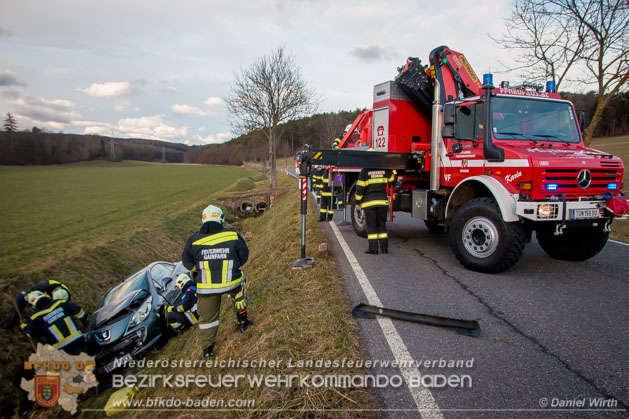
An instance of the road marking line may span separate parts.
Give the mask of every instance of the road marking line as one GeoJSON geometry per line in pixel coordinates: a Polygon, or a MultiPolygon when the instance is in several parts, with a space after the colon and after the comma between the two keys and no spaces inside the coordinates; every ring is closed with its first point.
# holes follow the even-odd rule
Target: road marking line
{"type": "Polygon", "coordinates": [[[629,244],[627,243],[622,242],[614,240],[613,240],[609,239],[611,240],[607,240],[614,243],[619,244],[626,246],[629,246],[629,244]]]}
{"type": "MultiPolygon", "coordinates": [[[[418,382],[421,376],[418,369],[407,366],[412,364],[413,357],[410,354],[405,344],[389,318],[377,317],[378,322],[393,354],[397,362],[404,367],[399,368],[407,384],[407,387],[417,406],[423,419],[443,419],[443,416],[430,390],[421,386],[412,387],[408,386],[411,381],[418,382]]],[[[375,290],[369,281],[356,258],[344,239],[334,221],[331,221],[330,225],[353,270],[360,285],[370,305],[382,307],[382,304],[375,290]]]]}

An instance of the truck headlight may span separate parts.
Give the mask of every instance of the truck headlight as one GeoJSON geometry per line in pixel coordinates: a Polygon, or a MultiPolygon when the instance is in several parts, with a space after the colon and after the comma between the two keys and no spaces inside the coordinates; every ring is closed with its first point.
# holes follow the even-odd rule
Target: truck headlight
{"type": "Polygon", "coordinates": [[[144,321],[147,317],[151,309],[152,303],[152,296],[149,296],[141,305],[138,309],[135,310],[132,317],[128,327],[131,328],[139,324],[144,321]]]}
{"type": "Polygon", "coordinates": [[[558,204],[539,204],[537,210],[537,218],[542,219],[549,219],[556,218],[558,213],[558,204]]]}

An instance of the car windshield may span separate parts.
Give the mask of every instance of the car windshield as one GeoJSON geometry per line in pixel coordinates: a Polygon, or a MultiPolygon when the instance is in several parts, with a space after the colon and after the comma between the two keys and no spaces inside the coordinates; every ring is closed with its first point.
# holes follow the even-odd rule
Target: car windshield
{"type": "Polygon", "coordinates": [[[156,285],[160,288],[166,288],[166,279],[172,278],[175,265],[170,263],[158,263],[151,267],[150,271],[150,275],[156,285]]]}
{"type": "Polygon", "coordinates": [[[492,114],[493,134],[496,139],[568,142],[573,143],[579,142],[580,138],[573,110],[569,103],[520,98],[497,97],[492,100],[492,114]]]}
{"type": "Polygon", "coordinates": [[[147,279],[146,271],[142,271],[124,282],[110,291],[102,298],[97,307],[97,310],[113,301],[120,299],[129,294],[135,291],[143,289],[149,292],[149,287],[147,279]]]}

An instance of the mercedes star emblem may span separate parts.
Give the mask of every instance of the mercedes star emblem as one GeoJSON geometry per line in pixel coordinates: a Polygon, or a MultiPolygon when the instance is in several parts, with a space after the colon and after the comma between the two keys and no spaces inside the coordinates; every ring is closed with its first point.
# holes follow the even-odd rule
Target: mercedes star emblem
{"type": "Polygon", "coordinates": [[[588,169],[584,169],[579,172],[579,173],[577,177],[577,182],[579,187],[583,189],[587,188],[590,184],[592,179],[591,173],[588,169]]]}

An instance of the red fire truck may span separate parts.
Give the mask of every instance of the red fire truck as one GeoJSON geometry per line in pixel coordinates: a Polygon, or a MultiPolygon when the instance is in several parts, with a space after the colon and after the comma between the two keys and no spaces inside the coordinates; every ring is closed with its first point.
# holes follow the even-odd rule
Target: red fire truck
{"type": "Polygon", "coordinates": [[[366,234],[363,214],[354,201],[355,186],[360,168],[388,168],[397,170],[398,182],[390,191],[391,211],[404,211],[423,221],[432,233],[448,232],[452,248],[458,260],[468,269],[491,273],[504,271],[516,263],[534,232],[541,247],[552,257],[572,261],[581,261],[596,255],[607,242],[613,219],[629,212],[627,201],[622,193],[623,163],[619,158],[584,146],[582,134],[585,115],[554,91],[554,83],[550,82],[545,86],[527,84],[511,88],[506,81],[494,88],[490,74],[481,82],[463,55],[442,45],[430,53],[428,66],[423,66],[418,58],[409,58],[394,80],[374,86],[373,109],[361,112],[342,139],[338,150],[311,150],[311,164],[332,167],[336,190],[350,206],[352,224],[359,235],[366,234]]]}

